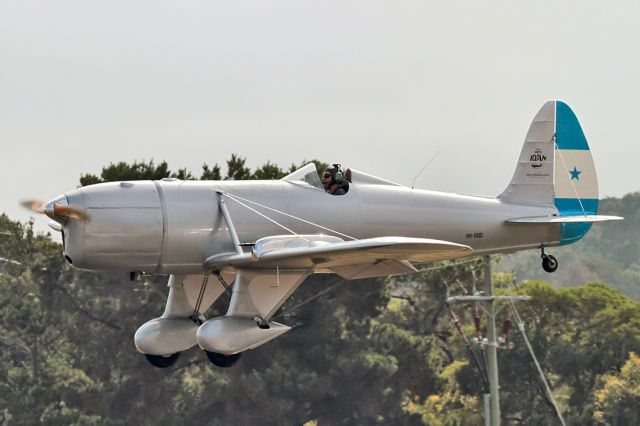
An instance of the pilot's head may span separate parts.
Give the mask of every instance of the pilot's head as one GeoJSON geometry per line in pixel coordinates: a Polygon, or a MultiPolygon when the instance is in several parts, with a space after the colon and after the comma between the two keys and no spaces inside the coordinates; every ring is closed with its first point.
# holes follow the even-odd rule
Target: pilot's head
{"type": "Polygon", "coordinates": [[[343,179],[343,173],[340,164],[334,164],[331,166],[326,168],[323,173],[321,179],[324,188],[327,190],[334,184],[341,184],[343,179]]]}

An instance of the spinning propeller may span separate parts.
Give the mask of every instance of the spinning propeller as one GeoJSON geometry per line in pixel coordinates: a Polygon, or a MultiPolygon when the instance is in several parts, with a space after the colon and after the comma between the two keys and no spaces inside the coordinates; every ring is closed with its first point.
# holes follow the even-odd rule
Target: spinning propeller
{"type": "Polygon", "coordinates": [[[62,218],[71,218],[83,221],[90,221],[90,215],[83,209],[66,205],[66,198],[63,196],[49,202],[48,203],[42,200],[26,200],[20,203],[22,206],[38,214],[44,214],[54,220],[58,221],[62,218]]]}

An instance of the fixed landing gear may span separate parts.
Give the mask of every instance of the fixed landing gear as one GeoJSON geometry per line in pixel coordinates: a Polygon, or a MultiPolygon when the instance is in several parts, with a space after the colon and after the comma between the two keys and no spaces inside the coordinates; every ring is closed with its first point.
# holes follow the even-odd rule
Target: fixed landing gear
{"type": "MultiPolygon", "coordinates": [[[[219,367],[225,368],[230,367],[237,363],[241,357],[241,353],[227,355],[214,352],[205,351],[206,355],[210,362],[219,367]]],[[[175,365],[180,356],[180,352],[167,356],[144,354],[149,363],[158,368],[168,368],[175,365]]]]}
{"type": "Polygon", "coordinates": [[[177,361],[180,355],[180,352],[166,356],[145,354],[146,359],[154,366],[158,368],[167,368],[173,366],[177,361]]]}
{"type": "Polygon", "coordinates": [[[241,357],[241,353],[231,354],[233,355],[227,355],[214,352],[205,351],[210,362],[219,367],[225,368],[233,366],[241,357]]]}
{"type": "Polygon", "coordinates": [[[541,247],[541,251],[542,265],[543,268],[546,272],[551,273],[555,272],[558,268],[558,261],[553,255],[549,255],[545,254],[544,249],[544,247],[541,247]]]}

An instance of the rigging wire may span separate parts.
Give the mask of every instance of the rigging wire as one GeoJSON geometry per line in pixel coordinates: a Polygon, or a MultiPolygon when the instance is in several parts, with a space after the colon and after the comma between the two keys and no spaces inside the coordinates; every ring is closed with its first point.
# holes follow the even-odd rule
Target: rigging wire
{"type": "Polygon", "coordinates": [[[241,205],[278,226],[282,228],[288,232],[304,240],[308,243],[310,243],[310,241],[298,234],[294,231],[274,220],[262,213],[240,201],[236,199],[232,195],[227,193],[222,193],[237,203],[241,205]]]}
{"type": "Polygon", "coordinates": [[[253,209],[252,209],[239,201],[237,200],[241,200],[246,202],[280,214],[288,217],[308,224],[335,234],[348,238],[352,240],[357,240],[357,238],[340,232],[335,230],[301,218],[279,210],[267,206],[244,198],[234,194],[223,192],[224,195],[226,195],[233,200],[243,205],[248,208],[273,222],[276,222],[253,209]]]}
{"type": "Polygon", "coordinates": [[[423,167],[413,179],[411,189],[413,190],[415,186],[415,183],[417,179],[422,173],[436,158],[441,153],[443,149],[441,147],[434,155],[423,167]]]}
{"type": "Polygon", "coordinates": [[[340,276],[336,281],[328,287],[314,295],[286,310],[283,309],[279,314],[271,318],[274,320],[276,320],[280,318],[297,310],[303,306],[317,299],[333,290],[347,281],[340,276]]]}

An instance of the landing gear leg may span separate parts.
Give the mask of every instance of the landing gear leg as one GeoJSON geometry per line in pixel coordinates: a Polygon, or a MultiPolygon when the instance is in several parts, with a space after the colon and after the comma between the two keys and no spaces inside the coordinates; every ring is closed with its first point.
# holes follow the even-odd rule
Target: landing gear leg
{"type": "Polygon", "coordinates": [[[556,258],[552,255],[547,255],[544,250],[544,246],[541,246],[541,250],[542,266],[543,268],[546,272],[551,273],[556,271],[558,267],[558,262],[556,258]]]}

